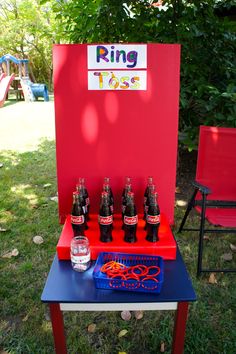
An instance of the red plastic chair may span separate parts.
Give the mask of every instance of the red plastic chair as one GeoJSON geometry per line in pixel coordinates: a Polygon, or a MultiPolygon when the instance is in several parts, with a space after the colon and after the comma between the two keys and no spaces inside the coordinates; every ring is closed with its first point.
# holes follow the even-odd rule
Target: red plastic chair
{"type": "Polygon", "coordinates": [[[222,128],[202,126],[200,128],[198,152],[196,179],[193,183],[194,189],[193,195],[190,199],[178,232],[189,230],[195,231],[199,231],[198,261],[197,270],[197,276],[202,272],[235,272],[236,269],[202,269],[203,242],[204,233],[211,233],[215,232],[222,233],[236,233],[236,229],[232,229],[236,226],[236,128],[222,128]],[[190,212],[194,207],[201,215],[200,227],[198,229],[188,228],[184,228],[185,223],[190,212]],[[209,223],[218,227],[209,229],[205,228],[205,218],[209,223]]]}

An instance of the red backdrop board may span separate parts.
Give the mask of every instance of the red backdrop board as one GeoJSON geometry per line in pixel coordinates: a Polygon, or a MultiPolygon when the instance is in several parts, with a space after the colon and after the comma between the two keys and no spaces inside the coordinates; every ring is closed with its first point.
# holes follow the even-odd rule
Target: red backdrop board
{"type": "MultiPolygon", "coordinates": [[[[132,176],[132,186],[135,193],[135,199],[139,214],[143,208],[143,195],[148,176],[153,175],[157,188],[161,210],[172,224],[174,219],[174,207],[176,172],[178,117],[179,89],[180,46],[168,44],[147,44],[147,68],[141,70],[146,70],[147,85],[146,90],[88,90],[88,65],[87,50],[88,44],[78,45],[55,45],[53,52],[55,98],[56,138],[58,189],[60,222],[64,222],[66,215],[71,212],[72,194],[79,177],[85,177],[87,187],[91,201],[91,212],[97,213],[99,209],[99,201],[104,177],[109,175],[115,199],[115,211],[120,213],[121,195],[124,184],[124,176],[132,176]]],[[[129,68],[130,71],[138,68],[129,68]]]]}

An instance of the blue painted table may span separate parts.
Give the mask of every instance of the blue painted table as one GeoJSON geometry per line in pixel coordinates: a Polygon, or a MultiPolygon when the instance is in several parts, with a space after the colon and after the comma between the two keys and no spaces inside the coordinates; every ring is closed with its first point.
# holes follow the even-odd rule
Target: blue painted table
{"type": "Polygon", "coordinates": [[[94,268],[95,262],[93,262],[91,268],[87,271],[83,273],[78,273],[73,270],[69,261],[59,261],[55,255],[41,298],[42,301],[49,304],[53,331],[55,350],[57,354],[67,354],[63,317],[63,311],[102,311],[145,310],[176,310],[172,349],[172,354],[183,354],[185,333],[188,310],[188,303],[196,300],[196,296],[180,252],[177,249],[177,257],[175,261],[164,261],[164,282],[160,294],[140,293],[112,290],[95,289],[92,273],[94,268]]]}

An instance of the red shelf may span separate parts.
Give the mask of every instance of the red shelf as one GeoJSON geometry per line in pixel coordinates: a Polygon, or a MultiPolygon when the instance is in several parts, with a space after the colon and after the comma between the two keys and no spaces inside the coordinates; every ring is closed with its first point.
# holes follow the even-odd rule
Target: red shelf
{"type": "MultiPolygon", "coordinates": [[[[120,215],[114,215],[114,228],[112,233],[113,241],[109,243],[100,242],[99,237],[100,236],[99,232],[98,217],[96,213],[89,216],[91,219],[88,224],[90,229],[86,230],[86,235],[89,239],[91,251],[91,259],[96,260],[100,252],[116,252],[142,254],[157,255],[169,260],[176,260],[176,243],[167,219],[164,214],[161,214],[161,224],[159,230],[159,241],[155,243],[151,243],[145,240],[146,234],[144,227],[145,223],[141,215],[139,218],[137,233],[138,242],[131,244],[124,242],[124,231],[121,229],[122,223],[120,215]]],[[[70,260],[70,243],[73,236],[73,230],[70,221],[70,217],[68,214],[57,246],[57,252],[59,260],[70,260]]]]}

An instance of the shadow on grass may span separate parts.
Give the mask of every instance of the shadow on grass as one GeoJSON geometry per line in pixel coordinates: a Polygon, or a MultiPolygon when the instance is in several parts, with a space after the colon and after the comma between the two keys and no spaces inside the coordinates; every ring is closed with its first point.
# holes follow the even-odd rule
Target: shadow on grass
{"type": "MultiPolygon", "coordinates": [[[[61,229],[58,220],[57,203],[49,199],[57,194],[56,179],[55,154],[55,141],[44,140],[37,150],[23,153],[18,153],[11,151],[0,151],[0,162],[4,164],[0,171],[0,227],[8,231],[0,232],[1,249],[0,254],[0,310],[1,314],[0,325],[0,349],[13,354],[30,354],[35,353],[50,354],[54,352],[51,326],[45,306],[39,301],[55,250],[61,229]],[[3,255],[16,248],[19,253],[16,257],[2,258],[3,255]],[[39,245],[34,243],[33,238],[36,234],[43,237],[44,242],[39,245]]],[[[164,342],[165,353],[171,353],[171,345],[174,313],[169,311],[156,312],[146,311],[142,320],[136,320],[134,316],[127,323],[120,318],[120,313],[103,313],[97,312],[74,314],[66,312],[65,321],[67,332],[69,354],[116,354],[121,351],[130,354],[152,354],[160,352],[161,342],[164,342]],[[92,323],[96,323],[96,329],[94,333],[88,333],[88,325],[92,323]],[[128,330],[126,336],[119,338],[118,334],[123,329],[128,330]]],[[[196,269],[197,235],[192,233],[185,233],[176,236],[188,268],[193,277],[194,286],[199,300],[190,306],[185,345],[185,354],[209,353],[214,354],[234,354],[236,333],[235,325],[236,297],[235,275],[217,275],[217,284],[209,284],[207,277],[195,278],[196,269]]],[[[179,225],[184,212],[182,208],[177,208],[175,224],[179,225]]]]}
{"type": "Polygon", "coordinates": [[[0,311],[2,315],[0,325],[0,348],[15,353],[49,353],[53,352],[51,332],[51,327],[44,314],[45,308],[40,301],[40,297],[49,268],[56,249],[56,245],[60,234],[61,228],[58,221],[57,203],[49,199],[57,194],[56,181],[55,152],[55,141],[44,140],[35,151],[20,153],[12,151],[0,151],[0,162],[4,165],[0,170],[0,228],[7,231],[0,231],[1,250],[0,254],[1,258],[0,267],[1,278],[0,297],[0,311]],[[41,245],[33,243],[33,237],[37,235],[42,236],[44,241],[41,245]],[[15,248],[18,252],[17,257],[5,258],[5,254],[11,252],[15,248]],[[45,331],[48,326],[49,330],[45,331]]]}

